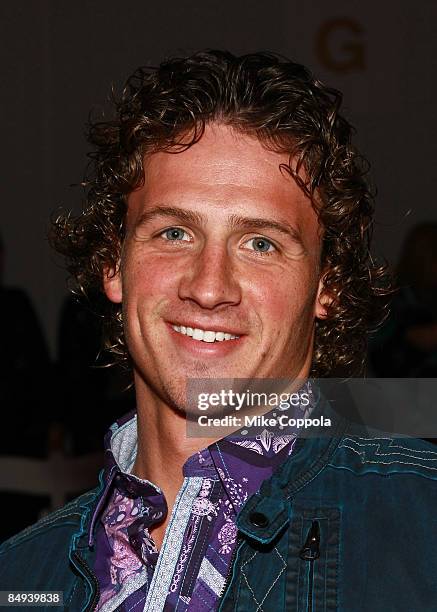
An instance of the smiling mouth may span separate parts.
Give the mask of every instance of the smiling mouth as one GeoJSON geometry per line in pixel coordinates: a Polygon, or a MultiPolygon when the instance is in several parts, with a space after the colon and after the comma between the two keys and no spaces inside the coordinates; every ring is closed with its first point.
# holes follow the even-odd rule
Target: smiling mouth
{"type": "Polygon", "coordinates": [[[225,332],[219,331],[207,330],[203,330],[199,328],[195,328],[183,326],[171,325],[172,328],[177,332],[183,335],[189,336],[196,340],[208,343],[221,342],[233,340],[240,338],[240,336],[225,332]]]}

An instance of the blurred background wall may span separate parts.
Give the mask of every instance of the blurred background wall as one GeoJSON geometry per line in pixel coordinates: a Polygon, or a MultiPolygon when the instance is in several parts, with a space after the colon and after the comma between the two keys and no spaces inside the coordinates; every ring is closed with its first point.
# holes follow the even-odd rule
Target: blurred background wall
{"type": "Polygon", "coordinates": [[[155,64],[168,55],[183,54],[205,47],[225,48],[239,54],[259,50],[275,50],[309,66],[322,80],[344,91],[344,113],[358,127],[357,142],[372,164],[372,179],[378,189],[377,208],[376,250],[395,261],[407,230],[423,220],[435,220],[436,171],[437,148],[435,135],[437,38],[435,34],[437,3],[425,0],[415,3],[392,0],[382,2],[273,0],[269,2],[241,0],[206,0],[129,1],[123,4],[115,1],[19,0],[1,3],[2,127],[1,159],[2,177],[1,231],[5,248],[4,280],[6,285],[25,287],[37,310],[54,360],[60,305],[66,293],[65,274],[47,245],[46,234],[49,215],[60,206],[80,210],[82,191],[69,185],[81,182],[88,150],[83,131],[90,110],[105,107],[112,83],[118,90],[127,76],[139,65],[155,64]]]}

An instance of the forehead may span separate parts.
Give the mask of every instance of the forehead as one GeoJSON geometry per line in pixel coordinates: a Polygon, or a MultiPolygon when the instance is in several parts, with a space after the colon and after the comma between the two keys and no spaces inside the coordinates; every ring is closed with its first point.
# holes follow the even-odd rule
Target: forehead
{"type": "Polygon", "coordinates": [[[318,226],[317,218],[309,199],[288,174],[280,169],[280,164],[289,164],[288,154],[270,151],[255,137],[239,132],[228,126],[217,124],[209,124],[200,140],[185,151],[179,153],[159,152],[146,156],[144,161],[145,177],[144,185],[129,196],[128,216],[133,219],[152,206],[182,206],[204,214],[250,214],[254,216],[282,219],[298,224],[305,233],[316,234],[318,226]]]}

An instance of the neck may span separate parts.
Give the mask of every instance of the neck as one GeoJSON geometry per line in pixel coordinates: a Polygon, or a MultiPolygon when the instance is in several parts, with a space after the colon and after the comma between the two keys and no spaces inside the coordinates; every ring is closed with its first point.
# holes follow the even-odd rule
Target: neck
{"type": "MultiPolygon", "coordinates": [[[[219,434],[216,438],[207,437],[187,437],[186,419],[184,413],[171,407],[153,391],[151,387],[135,372],[135,382],[138,425],[138,451],[132,473],[143,479],[148,479],[162,489],[171,508],[183,481],[182,468],[187,459],[195,453],[223,437],[219,434]]],[[[306,380],[309,374],[310,364],[306,362],[300,372],[292,378],[296,380],[306,380]]]]}
{"type": "Polygon", "coordinates": [[[170,407],[135,373],[135,381],[138,427],[138,451],[132,473],[143,479],[147,479],[160,487],[163,491],[168,503],[171,507],[183,481],[182,466],[190,456],[214,442],[212,438],[187,437],[185,416],[182,411],[178,411],[170,407]]]}

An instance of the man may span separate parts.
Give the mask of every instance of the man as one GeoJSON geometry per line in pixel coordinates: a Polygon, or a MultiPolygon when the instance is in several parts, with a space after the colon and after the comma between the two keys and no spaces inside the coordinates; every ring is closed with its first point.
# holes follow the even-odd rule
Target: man
{"type": "Polygon", "coordinates": [[[340,95],[318,83],[304,67],[265,53],[237,57],[225,52],[207,51],[136,72],[126,86],[114,120],[91,126],[93,171],[88,180],[88,206],[78,219],[58,219],[56,245],[68,257],[69,269],[84,291],[101,286],[109,299],[106,320],[106,346],[132,368],[138,408],[113,426],[106,439],[106,465],[98,487],[2,545],[2,589],[62,591],[66,610],[217,610],[432,610],[436,596],[433,510],[437,501],[437,455],[427,443],[352,435],[348,422],[336,413],[307,377],[359,371],[365,348],[365,334],[374,317],[374,305],[384,289],[384,270],[374,267],[367,248],[373,211],[361,161],[350,141],[351,128],[339,114],[340,95]],[[263,428],[259,436],[240,428],[233,436],[197,437],[187,434],[187,422],[197,416],[188,392],[190,381],[205,380],[301,380],[294,414],[329,417],[330,434],[310,437],[263,428]]]}

